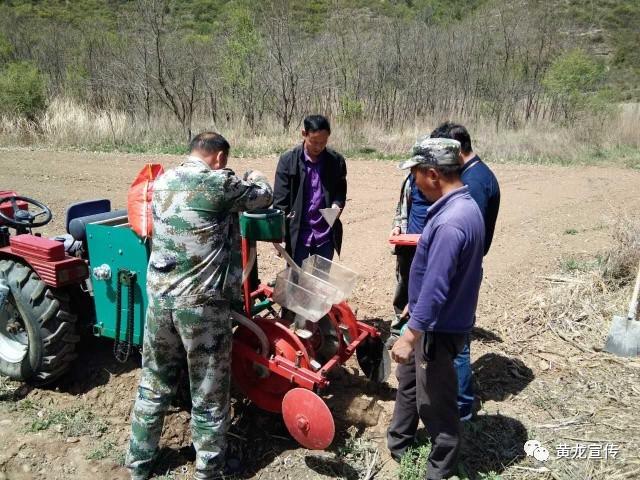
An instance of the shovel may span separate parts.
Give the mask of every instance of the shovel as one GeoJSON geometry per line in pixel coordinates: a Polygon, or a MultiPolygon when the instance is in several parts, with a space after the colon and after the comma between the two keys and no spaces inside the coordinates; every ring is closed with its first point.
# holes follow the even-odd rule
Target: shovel
{"type": "Polygon", "coordinates": [[[604,350],[615,355],[626,357],[634,357],[640,355],[640,322],[637,318],[638,302],[638,298],[640,287],[640,264],[627,316],[614,316],[608,337],[605,345],[604,350]]]}

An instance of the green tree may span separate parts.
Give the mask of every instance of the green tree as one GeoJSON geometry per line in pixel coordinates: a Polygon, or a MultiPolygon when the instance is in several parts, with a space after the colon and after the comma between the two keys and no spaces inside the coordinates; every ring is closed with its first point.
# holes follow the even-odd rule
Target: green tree
{"type": "Polygon", "coordinates": [[[603,64],[596,61],[581,49],[575,49],[560,56],[552,63],[543,80],[543,84],[548,93],[557,99],[562,105],[566,119],[587,106],[591,97],[596,94],[605,77],[605,68],[603,64]]]}
{"type": "Polygon", "coordinates": [[[222,59],[222,73],[223,77],[232,90],[232,97],[240,103],[243,114],[251,128],[255,128],[261,99],[259,80],[259,73],[265,54],[262,39],[256,28],[252,17],[248,9],[240,5],[234,6],[228,12],[228,22],[227,26],[228,32],[225,48],[222,59]]]}
{"type": "Polygon", "coordinates": [[[38,114],[44,110],[46,101],[43,77],[37,68],[32,64],[28,62],[14,62],[8,64],[0,75],[0,110],[5,114],[21,116],[26,118],[31,121],[36,121],[38,114]]]}

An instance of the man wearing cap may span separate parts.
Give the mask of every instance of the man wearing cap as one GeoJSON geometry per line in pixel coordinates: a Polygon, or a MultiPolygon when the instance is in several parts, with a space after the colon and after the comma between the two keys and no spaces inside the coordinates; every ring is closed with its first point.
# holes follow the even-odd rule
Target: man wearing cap
{"type": "Polygon", "coordinates": [[[465,345],[466,339],[473,326],[481,279],[485,229],[480,210],[460,178],[460,142],[449,139],[423,137],[413,146],[413,157],[399,166],[403,169],[410,169],[420,190],[429,201],[434,202],[427,214],[426,225],[418,243],[410,273],[409,286],[409,308],[410,318],[407,329],[394,345],[391,356],[399,364],[396,373],[399,382],[394,413],[388,435],[388,446],[394,459],[399,460],[414,440],[419,418],[424,422],[432,444],[425,479],[440,480],[455,474],[460,446],[460,422],[457,401],[457,380],[453,361],[465,345]]]}
{"type": "Polygon", "coordinates": [[[201,132],[190,141],[190,156],[180,165],[166,172],[155,182],[152,201],[153,223],[153,238],[147,273],[147,291],[149,300],[145,324],[140,381],[131,417],[131,435],[126,464],[133,480],[142,480],[151,477],[166,413],[174,396],[181,365],[187,364],[191,398],[191,425],[192,441],[196,451],[194,480],[219,479],[224,471],[234,470],[234,466],[225,462],[227,447],[227,432],[231,418],[230,395],[231,350],[233,333],[230,312],[230,303],[240,297],[242,269],[234,257],[241,247],[237,212],[269,206],[272,200],[272,189],[264,175],[256,171],[247,172],[242,179],[226,168],[230,149],[228,141],[217,132],[201,132]]]}
{"type": "MultiPolygon", "coordinates": [[[[430,135],[434,138],[448,138],[456,140],[461,143],[461,156],[463,164],[461,170],[461,179],[469,188],[469,193],[479,207],[484,221],[485,229],[484,256],[490,251],[500,204],[500,189],[497,179],[491,170],[472,149],[471,138],[466,128],[462,125],[449,122],[443,122],[430,135]]],[[[458,380],[458,403],[461,420],[468,420],[472,418],[474,400],[473,381],[470,353],[470,336],[463,350],[456,358],[454,362],[458,380]]]]}

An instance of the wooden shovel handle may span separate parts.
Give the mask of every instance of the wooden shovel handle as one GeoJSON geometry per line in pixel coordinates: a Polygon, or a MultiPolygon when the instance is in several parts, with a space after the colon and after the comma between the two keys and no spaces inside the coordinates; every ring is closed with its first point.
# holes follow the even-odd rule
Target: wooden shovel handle
{"type": "Polygon", "coordinates": [[[638,272],[631,300],[629,306],[628,319],[636,320],[638,304],[638,297],[640,289],[640,263],[639,265],[638,272]]]}

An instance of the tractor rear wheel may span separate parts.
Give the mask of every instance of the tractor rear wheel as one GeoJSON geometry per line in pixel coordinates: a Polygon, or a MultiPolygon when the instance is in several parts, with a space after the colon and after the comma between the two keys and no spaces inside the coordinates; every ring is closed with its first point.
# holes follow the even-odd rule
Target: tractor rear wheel
{"type": "Polygon", "coordinates": [[[69,308],[70,300],[67,293],[47,286],[30,267],[12,260],[0,260],[0,280],[4,281],[10,289],[10,293],[0,310],[0,373],[14,379],[42,385],[50,383],[60,377],[68,368],[77,355],[75,351],[80,338],[75,331],[76,316],[71,313],[69,308]]]}

